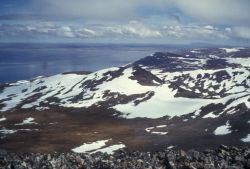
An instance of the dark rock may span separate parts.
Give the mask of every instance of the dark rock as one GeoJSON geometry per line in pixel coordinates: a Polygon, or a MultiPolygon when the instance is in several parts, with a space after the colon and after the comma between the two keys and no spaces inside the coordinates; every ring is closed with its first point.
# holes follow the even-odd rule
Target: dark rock
{"type": "Polygon", "coordinates": [[[157,152],[141,152],[137,151],[131,152],[126,152],[123,150],[118,151],[111,155],[105,153],[85,154],[68,153],[36,154],[32,153],[28,154],[19,154],[9,153],[3,150],[0,150],[0,169],[4,168],[9,169],[31,169],[35,168],[50,169],[56,168],[65,169],[110,169],[124,169],[128,168],[133,169],[190,169],[198,168],[211,169],[217,169],[228,168],[226,169],[250,168],[249,148],[233,147],[221,145],[216,151],[212,150],[201,151],[191,150],[186,152],[182,150],[169,150],[157,152]]]}

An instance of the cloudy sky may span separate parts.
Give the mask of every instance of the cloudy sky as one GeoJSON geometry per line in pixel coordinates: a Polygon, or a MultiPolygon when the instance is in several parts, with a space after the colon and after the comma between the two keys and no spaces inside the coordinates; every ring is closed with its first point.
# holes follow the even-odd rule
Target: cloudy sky
{"type": "Polygon", "coordinates": [[[195,43],[199,42],[215,44],[248,45],[250,41],[250,0],[1,0],[0,5],[0,42],[80,42],[103,43],[147,43],[182,44],[195,43]]]}

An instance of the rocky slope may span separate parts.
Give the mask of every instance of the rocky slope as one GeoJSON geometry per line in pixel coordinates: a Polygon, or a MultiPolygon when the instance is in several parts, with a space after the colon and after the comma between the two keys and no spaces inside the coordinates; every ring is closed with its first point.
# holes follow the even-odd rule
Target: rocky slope
{"type": "Polygon", "coordinates": [[[130,153],[119,150],[115,154],[111,155],[100,153],[90,155],[82,154],[68,153],[38,154],[33,153],[25,154],[20,154],[8,153],[5,151],[0,151],[0,168],[13,169],[11,168],[26,169],[30,168],[63,169],[75,169],[79,168],[92,169],[128,169],[126,168],[135,169],[154,169],[152,168],[163,169],[167,168],[170,169],[191,169],[195,168],[214,169],[223,169],[225,168],[236,169],[250,168],[250,149],[247,147],[229,147],[222,145],[220,147],[213,150],[211,149],[207,149],[203,151],[190,150],[186,152],[182,150],[166,150],[152,153],[135,151],[130,153]]]}
{"type": "Polygon", "coordinates": [[[120,67],[110,68],[91,73],[87,72],[71,72],[48,77],[38,77],[29,81],[19,81],[15,83],[0,85],[0,109],[2,116],[0,120],[0,147],[15,151],[33,151],[44,152],[73,150],[83,152],[93,152],[98,150],[113,151],[121,148],[147,150],[161,149],[170,146],[175,146],[187,149],[197,145],[191,141],[196,139],[199,144],[197,148],[215,147],[221,144],[244,145],[250,143],[250,49],[236,48],[224,49],[188,49],[178,50],[173,53],[159,52],[130,64],[120,67]],[[88,147],[94,145],[93,150],[88,147]],[[26,140],[27,136],[31,139],[26,140]]]}

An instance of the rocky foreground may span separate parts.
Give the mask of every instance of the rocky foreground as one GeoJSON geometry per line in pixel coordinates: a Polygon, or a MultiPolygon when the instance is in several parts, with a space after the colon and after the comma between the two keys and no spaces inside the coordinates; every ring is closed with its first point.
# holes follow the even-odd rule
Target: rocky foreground
{"type": "Polygon", "coordinates": [[[250,168],[250,147],[230,147],[223,145],[214,150],[208,149],[201,152],[194,150],[185,151],[181,150],[167,150],[153,153],[147,152],[126,152],[122,150],[117,151],[116,153],[112,155],[100,153],[89,155],[84,154],[68,153],[39,154],[32,153],[24,154],[8,153],[2,149],[0,152],[0,168],[13,169],[31,169],[37,168],[74,169],[80,168],[93,169],[107,169],[111,168],[118,169],[131,169],[135,168],[142,169],[160,169],[167,168],[172,169],[179,168],[188,169],[199,168],[212,169],[231,168],[235,169],[244,168],[250,168]]]}

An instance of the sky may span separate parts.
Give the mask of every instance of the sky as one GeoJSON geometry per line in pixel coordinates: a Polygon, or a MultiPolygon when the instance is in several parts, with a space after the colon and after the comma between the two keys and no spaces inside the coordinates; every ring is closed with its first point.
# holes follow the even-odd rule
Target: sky
{"type": "Polygon", "coordinates": [[[228,45],[234,45],[238,46],[243,45],[248,46],[250,41],[250,0],[0,0],[0,42],[64,42],[111,43],[138,43],[161,44],[183,44],[202,43],[228,45]]]}

